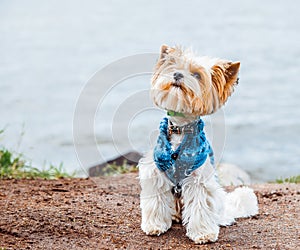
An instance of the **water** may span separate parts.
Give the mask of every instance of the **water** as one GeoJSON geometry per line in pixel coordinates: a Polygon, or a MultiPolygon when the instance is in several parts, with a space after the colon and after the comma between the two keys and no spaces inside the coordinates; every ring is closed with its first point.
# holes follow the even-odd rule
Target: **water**
{"type": "MultiPolygon", "coordinates": [[[[190,45],[201,54],[227,58],[241,61],[240,84],[224,109],[226,121],[226,143],[222,161],[236,164],[249,172],[255,180],[264,181],[300,173],[300,119],[300,93],[298,72],[300,67],[299,2],[290,0],[280,1],[191,1],[184,3],[180,1],[85,1],[5,1],[1,0],[0,7],[0,128],[5,128],[5,134],[1,136],[0,143],[10,148],[24,153],[35,166],[41,166],[48,163],[59,164],[62,160],[67,170],[81,169],[74,149],[72,132],[74,112],[77,100],[85,84],[96,71],[122,57],[147,52],[157,52],[162,43],[190,45]]],[[[96,140],[104,158],[116,154],[116,149],[110,135],[111,114],[118,102],[135,91],[149,88],[149,76],[142,76],[132,79],[127,79],[108,96],[104,108],[99,111],[96,118],[96,140]]],[[[126,131],[134,148],[144,151],[149,147],[149,137],[154,138],[156,129],[162,113],[153,110],[139,115],[132,121],[129,131],[126,131]]],[[[97,156],[89,154],[92,135],[87,136],[84,144],[86,156],[91,164],[97,161],[97,156]]],[[[122,145],[120,140],[120,150],[126,151],[126,144],[122,145]]]]}

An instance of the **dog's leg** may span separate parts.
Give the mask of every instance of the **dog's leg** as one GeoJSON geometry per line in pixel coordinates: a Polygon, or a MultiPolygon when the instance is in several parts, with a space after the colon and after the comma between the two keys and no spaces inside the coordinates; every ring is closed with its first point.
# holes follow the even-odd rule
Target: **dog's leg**
{"type": "Polygon", "coordinates": [[[184,208],[183,211],[183,223],[186,227],[186,235],[197,244],[202,244],[208,242],[214,242],[217,240],[219,232],[219,224],[220,218],[223,208],[223,197],[225,193],[217,181],[214,175],[211,175],[204,179],[201,173],[202,170],[198,169],[189,177],[184,182],[183,189],[182,191],[184,208]]]}
{"type": "Polygon", "coordinates": [[[171,184],[165,175],[158,170],[155,164],[152,159],[152,154],[150,154],[142,159],[139,164],[139,175],[141,188],[140,205],[142,212],[142,220],[141,227],[144,232],[148,235],[159,235],[167,231],[171,227],[172,223],[172,216],[174,213],[175,208],[174,203],[174,198],[171,192],[171,184]]]}

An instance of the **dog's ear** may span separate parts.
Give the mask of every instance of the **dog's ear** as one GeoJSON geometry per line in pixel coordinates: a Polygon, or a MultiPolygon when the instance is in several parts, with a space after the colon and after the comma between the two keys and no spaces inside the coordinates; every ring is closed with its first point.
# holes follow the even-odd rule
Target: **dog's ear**
{"type": "Polygon", "coordinates": [[[212,67],[212,82],[213,86],[217,92],[220,100],[221,104],[224,104],[228,98],[232,93],[234,90],[234,85],[236,85],[238,80],[238,75],[240,66],[240,62],[231,62],[220,60],[212,67]]]}
{"type": "Polygon", "coordinates": [[[171,48],[167,45],[163,44],[160,49],[160,59],[162,59],[169,53],[170,49],[171,48]]]}
{"type": "Polygon", "coordinates": [[[225,72],[226,84],[228,84],[232,85],[236,84],[238,77],[239,70],[240,66],[240,62],[238,61],[236,62],[230,62],[225,65],[225,72]]]}

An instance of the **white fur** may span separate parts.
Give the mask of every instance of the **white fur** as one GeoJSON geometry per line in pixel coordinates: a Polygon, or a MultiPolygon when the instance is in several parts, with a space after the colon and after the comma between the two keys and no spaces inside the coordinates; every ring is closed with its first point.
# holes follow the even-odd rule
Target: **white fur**
{"type": "MultiPolygon", "coordinates": [[[[226,193],[219,183],[214,169],[207,160],[204,165],[195,171],[188,177],[184,180],[182,188],[182,201],[183,205],[182,216],[182,220],[183,224],[186,228],[186,235],[196,243],[201,244],[208,242],[213,242],[218,239],[219,229],[219,225],[230,225],[235,221],[234,219],[240,217],[248,217],[258,213],[257,199],[252,189],[246,187],[238,188],[231,193],[226,193]]],[[[172,184],[165,175],[165,174],[158,170],[153,160],[152,151],[139,161],[139,174],[141,189],[140,205],[142,212],[142,222],[141,227],[144,232],[149,235],[159,235],[166,232],[172,226],[172,218],[176,217],[175,203],[175,199],[171,191],[172,184]]],[[[176,136],[176,145],[178,139],[176,136]]]]}
{"type": "Polygon", "coordinates": [[[171,227],[172,223],[172,216],[174,213],[175,205],[174,198],[171,192],[172,185],[165,175],[160,172],[157,168],[152,158],[152,151],[147,156],[141,159],[139,165],[139,174],[141,189],[140,202],[140,206],[142,210],[142,222],[141,227],[144,232],[149,235],[159,235],[167,231],[171,227]]]}
{"type": "MultiPolygon", "coordinates": [[[[173,185],[163,172],[160,171],[156,166],[153,159],[153,152],[149,152],[139,163],[139,175],[141,188],[140,205],[142,213],[142,220],[141,227],[144,232],[149,235],[159,235],[167,231],[172,226],[172,219],[178,219],[178,203],[183,205],[181,213],[183,225],[186,227],[186,234],[190,239],[199,244],[216,241],[218,237],[220,225],[231,225],[236,217],[248,217],[258,213],[257,199],[252,189],[244,187],[238,188],[231,193],[226,193],[221,186],[216,175],[216,171],[210,164],[208,160],[183,181],[182,188],[182,194],[180,202],[174,197],[171,191],[173,185]]],[[[171,57],[165,53],[165,46],[162,51],[164,58],[163,65],[159,67],[157,75],[153,77],[151,93],[154,103],[163,109],[171,110],[185,113],[185,117],[171,117],[172,122],[177,125],[181,126],[191,122],[197,117],[193,112],[199,110],[194,110],[188,96],[175,86],[169,89],[166,93],[161,86],[167,82],[173,81],[173,72],[181,72],[184,76],[184,85],[193,92],[193,97],[201,97],[202,91],[200,84],[191,74],[189,68],[190,64],[200,64],[204,70],[204,74],[211,74],[210,69],[218,59],[210,59],[206,57],[198,58],[194,57],[190,52],[183,52],[178,48],[173,52],[171,57]]],[[[219,108],[219,102],[216,96],[216,91],[212,88],[206,88],[206,91],[213,90],[213,95],[203,95],[213,100],[206,100],[216,104],[211,105],[211,110],[206,111],[209,113],[219,108]]],[[[183,137],[182,135],[172,135],[170,139],[173,149],[176,149],[181,142],[183,137]]],[[[211,77],[208,81],[203,83],[211,86],[211,77]]]]}
{"type": "Polygon", "coordinates": [[[241,188],[236,188],[233,192],[229,193],[226,196],[225,209],[225,214],[228,216],[233,218],[248,217],[255,215],[258,213],[258,207],[257,198],[252,189],[251,189],[247,187],[239,187],[241,188]]]}

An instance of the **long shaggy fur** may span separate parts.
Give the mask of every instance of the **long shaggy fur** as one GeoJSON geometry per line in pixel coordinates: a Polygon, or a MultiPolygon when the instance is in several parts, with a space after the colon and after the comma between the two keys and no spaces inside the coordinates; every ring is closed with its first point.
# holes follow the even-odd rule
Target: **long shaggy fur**
{"type": "Polygon", "coordinates": [[[226,101],[233,91],[233,87],[237,81],[240,62],[232,62],[222,59],[205,57],[196,57],[190,50],[183,50],[179,47],[170,48],[162,45],[160,58],[156,66],[152,81],[151,97],[156,105],[163,109],[169,109],[174,111],[192,114],[196,116],[211,114],[221,107],[226,101]],[[181,72],[184,76],[184,84],[179,88],[173,85],[173,72],[181,72]],[[192,76],[196,73],[200,75],[200,81],[192,76]]]}
{"type": "MultiPolygon", "coordinates": [[[[141,228],[147,235],[159,235],[167,231],[172,226],[172,220],[181,221],[186,228],[186,235],[196,243],[200,244],[217,241],[220,225],[231,225],[239,217],[248,217],[258,213],[257,199],[252,189],[246,187],[238,188],[230,193],[226,193],[219,183],[213,166],[211,166],[208,160],[183,181],[181,198],[176,198],[171,192],[173,185],[166,175],[157,168],[153,159],[152,151],[139,161],[139,174],[141,189],[141,196],[140,205],[142,213],[142,221],[141,228]]],[[[169,117],[173,124],[180,126],[187,124],[195,120],[200,115],[210,114],[218,110],[227,100],[232,93],[237,80],[240,63],[220,59],[205,57],[195,57],[192,52],[178,47],[170,47],[163,45],[152,79],[151,95],[154,103],[159,107],[165,110],[170,110],[183,113],[185,117],[169,117]],[[182,79],[174,81],[174,72],[182,73],[182,79]]],[[[169,139],[174,149],[182,142],[183,135],[172,134],[169,139]]]]}

